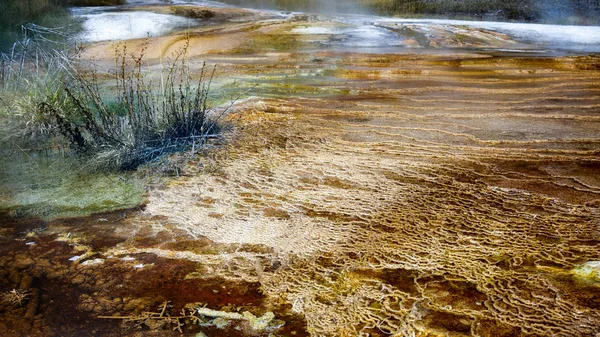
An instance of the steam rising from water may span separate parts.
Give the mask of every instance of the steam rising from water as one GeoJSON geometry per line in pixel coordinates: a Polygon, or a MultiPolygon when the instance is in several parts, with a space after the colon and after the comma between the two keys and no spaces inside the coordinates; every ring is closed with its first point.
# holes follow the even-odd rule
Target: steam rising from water
{"type": "Polygon", "coordinates": [[[550,22],[555,19],[559,17],[569,17],[574,16],[576,12],[569,0],[556,0],[549,4],[548,2],[542,0],[538,0],[535,5],[541,16],[542,21],[546,21],[550,22]]]}
{"type": "Polygon", "coordinates": [[[375,22],[382,23],[396,23],[398,24],[409,23],[425,25],[438,25],[463,26],[486,29],[501,32],[521,41],[541,45],[546,47],[576,51],[596,52],[600,50],[600,26],[575,26],[521,23],[493,22],[479,21],[444,20],[426,19],[389,19],[381,18],[375,22]]]}
{"type": "MultiPolygon", "coordinates": [[[[352,0],[344,0],[340,1],[332,0],[314,0],[292,1],[270,0],[221,0],[225,3],[242,7],[274,10],[291,11],[298,11],[312,13],[316,13],[328,15],[333,15],[343,13],[351,13],[356,14],[369,12],[352,0]]],[[[178,2],[202,3],[207,1],[204,0],[179,0],[178,2]]]]}

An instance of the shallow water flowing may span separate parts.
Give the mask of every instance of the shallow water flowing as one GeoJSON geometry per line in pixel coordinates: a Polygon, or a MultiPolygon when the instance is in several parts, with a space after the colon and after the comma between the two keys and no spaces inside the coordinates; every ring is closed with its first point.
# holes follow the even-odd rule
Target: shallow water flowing
{"type": "MultiPolygon", "coordinates": [[[[139,3],[117,9],[114,20],[172,15],[194,21],[182,30],[174,25],[142,40],[123,37],[129,51],[145,47],[148,66],[153,69],[188,42],[189,65],[199,67],[204,61],[219,65],[214,85],[224,97],[233,97],[251,87],[252,91],[232,109],[226,120],[233,126],[211,150],[190,160],[182,174],[149,191],[144,208],[61,220],[14,219],[7,217],[2,227],[0,255],[1,291],[19,289],[30,294],[23,306],[0,304],[6,319],[0,326],[1,335],[62,336],[136,336],[142,334],[165,336],[219,336],[597,336],[600,319],[600,81],[600,57],[589,53],[600,49],[599,28],[432,20],[405,20],[363,16],[338,16],[250,10],[208,3],[147,6],[139,3]],[[200,316],[185,311],[203,306],[200,316]]],[[[111,42],[90,38],[84,54],[110,69],[112,60],[111,42]]],[[[91,21],[108,13],[87,11],[91,21]]]]}

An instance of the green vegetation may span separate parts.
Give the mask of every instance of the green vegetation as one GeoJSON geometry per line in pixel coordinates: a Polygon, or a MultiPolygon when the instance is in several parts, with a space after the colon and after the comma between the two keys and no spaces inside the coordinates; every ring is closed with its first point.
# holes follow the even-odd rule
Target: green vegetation
{"type": "Polygon", "coordinates": [[[72,23],[68,11],[55,0],[3,0],[0,4],[0,51],[8,52],[15,41],[19,40],[23,34],[21,26],[28,23],[35,23],[44,26],[53,27],[64,26],[72,23]]]}
{"type": "Polygon", "coordinates": [[[22,73],[18,63],[5,66],[6,80],[0,88],[0,154],[4,160],[0,164],[0,212],[9,212],[14,216],[33,216],[47,218],[88,215],[94,213],[133,207],[143,202],[144,187],[133,175],[126,173],[103,173],[90,169],[88,164],[69,150],[69,144],[65,142],[58,131],[58,126],[41,114],[40,107],[46,105],[62,111],[73,109],[73,103],[65,93],[64,87],[68,74],[57,56],[48,63],[40,62],[39,67],[32,66],[30,61],[26,61],[22,73]]]}
{"type": "MultiPolygon", "coordinates": [[[[121,47],[116,60],[117,74],[99,74],[95,69],[77,69],[70,60],[57,56],[60,60],[33,66],[31,59],[26,59],[22,76],[10,76],[0,91],[0,153],[5,160],[0,164],[0,211],[8,211],[15,216],[35,216],[50,218],[85,215],[117,209],[134,207],[143,202],[144,187],[134,173],[122,171],[136,169],[140,164],[151,163],[139,174],[170,174],[176,172],[182,158],[197,151],[209,139],[215,137],[219,127],[217,121],[228,109],[223,110],[210,116],[207,101],[213,71],[206,68],[193,80],[185,62],[185,47],[172,57],[160,75],[160,81],[152,82],[142,66],[143,54],[134,56],[121,47]],[[185,154],[174,160],[165,155],[184,150],[185,154]]],[[[16,74],[20,70],[20,57],[8,67],[7,73],[16,74]]]]}
{"type": "Polygon", "coordinates": [[[274,9],[286,11],[302,11],[326,13],[342,13],[351,11],[356,8],[352,5],[354,0],[344,1],[318,0],[221,0],[224,2],[238,6],[256,8],[274,9]]]}
{"type": "Polygon", "coordinates": [[[469,17],[479,19],[486,19],[564,23],[570,20],[575,21],[579,19],[579,23],[587,22],[592,23],[598,22],[598,13],[600,13],[600,2],[596,1],[576,0],[549,0],[543,1],[529,0],[517,1],[485,0],[366,0],[358,0],[360,4],[380,14],[438,16],[457,17],[469,17]]]}

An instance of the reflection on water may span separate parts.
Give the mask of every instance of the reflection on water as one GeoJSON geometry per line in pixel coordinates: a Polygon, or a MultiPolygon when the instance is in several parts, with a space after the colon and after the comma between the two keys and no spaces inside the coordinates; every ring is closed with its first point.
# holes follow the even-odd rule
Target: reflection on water
{"type": "Polygon", "coordinates": [[[144,190],[141,183],[129,174],[91,173],[85,171],[78,159],[65,157],[55,154],[23,153],[19,152],[5,157],[0,166],[0,211],[8,211],[17,216],[33,216],[49,219],[61,217],[81,216],[118,209],[134,207],[142,203],[144,190]]]}

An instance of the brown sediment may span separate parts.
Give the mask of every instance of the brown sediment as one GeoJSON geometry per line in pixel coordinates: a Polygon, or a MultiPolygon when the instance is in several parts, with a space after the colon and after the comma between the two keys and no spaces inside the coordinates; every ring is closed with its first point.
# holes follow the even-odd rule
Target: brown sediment
{"type": "MultiPolygon", "coordinates": [[[[278,328],[278,333],[305,336],[305,323],[301,316],[292,313],[285,303],[267,305],[260,283],[230,280],[204,271],[202,264],[184,259],[169,259],[146,253],[112,256],[105,249],[118,243],[107,243],[121,227],[131,225],[128,221],[137,215],[125,212],[114,212],[80,219],[59,220],[49,223],[47,227],[33,235],[31,221],[4,217],[3,227],[26,228],[29,232],[17,232],[0,249],[0,300],[0,310],[3,318],[0,328],[1,336],[138,336],[140,329],[145,329],[145,334],[153,336],[181,336],[179,332],[173,332],[170,325],[161,325],[153,330],[144,325],[144,319],[130,323],[124,323],[117,319],[99,319],[100,316],[117,316],[142,317],[145,312],[158,312],[163,302],[168,302],[168,315],[177,316],[182,309],[204,306],[215,309],[235,312],[248,311],[259,316],[268,311],[273,311],[285,326],[278,328]],[[21,304],[8,303],[4,298],[13,288],[28,294],[21,304]],[[69,261],[72,256],[82,253],[81,246],[94,251],[81,261],[69,261]],[[98,264],[86,265],[83,260],[99,259],[104,260],[98,264]],[[103,230],[99,231],[97,220],[101,220],[103,230]],[[69,231],[69,236],[52,234],[69,231]],[[102,245],[93,245],[102,240],[102,245]]],[[[183,336],[193,336],[200,331],[212,336],[256,336],[255,332],[238,329],[239,325],[234,323],[219,329],[212,325],[201,326],[184,321],[183,336]]],[[[201,254],[216,254],[234,251],[241,248],[215,244],[204,239],[201,254]]],[[[167,245],[165,249],[178,250],[191,250],[190,245],[199,246],[199,241],[167,245]]],[[[240,250],[255,253],[270,251],[263,248],[245,244],[240,250]]]]}

